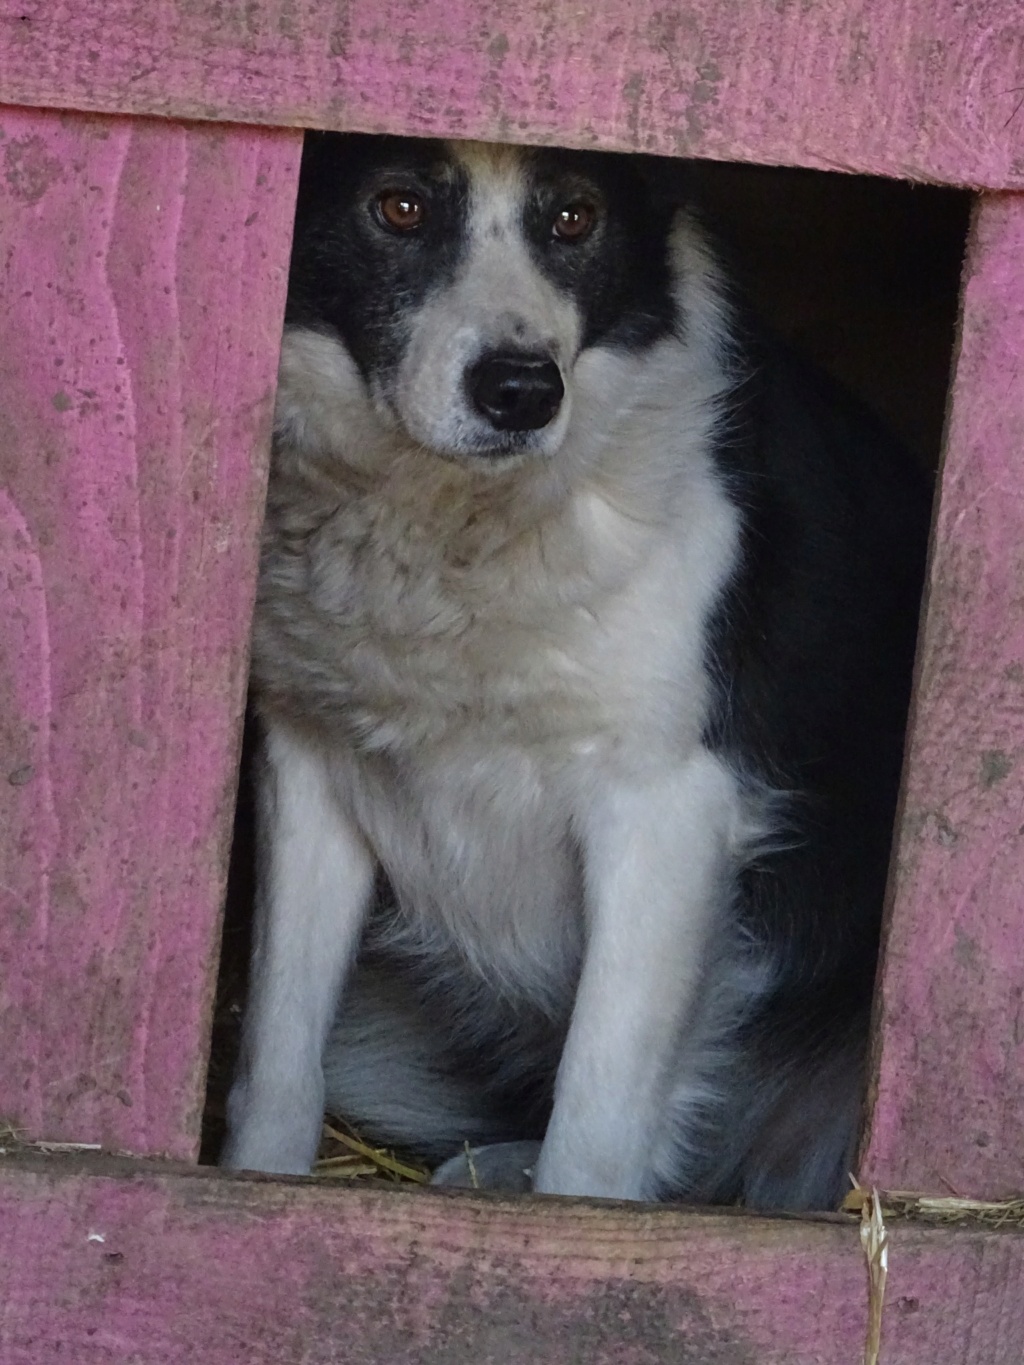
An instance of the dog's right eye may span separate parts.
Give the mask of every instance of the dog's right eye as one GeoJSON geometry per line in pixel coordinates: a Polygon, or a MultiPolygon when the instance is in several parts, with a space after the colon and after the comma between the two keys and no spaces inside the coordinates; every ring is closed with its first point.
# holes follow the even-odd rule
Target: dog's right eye
{"type": "Polygon", "coordinates": [[[422,199],[412,192],[397,190],[389,190],[379,195],[374,202],[374,213],[381,225],[394,232],[403,233],[411,231],[419,227],[426,217],[426,208],[422,199]]]}
{"type": "Polygon", "coordinates": [[[552,226],[552,235],[560,241],[573,244],[583,241],[591,232],[596,222],[597,212],[593,205],[583,201],[574,201],[563,206],[555,216],[552,226]]]}

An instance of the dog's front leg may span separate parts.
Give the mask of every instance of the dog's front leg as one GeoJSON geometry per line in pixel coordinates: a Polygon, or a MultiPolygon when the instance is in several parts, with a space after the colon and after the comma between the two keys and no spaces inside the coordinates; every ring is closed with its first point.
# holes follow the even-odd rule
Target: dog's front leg
{"type": "Polygon", "coordinates": [[[259,792],[258,826],[260,865],[250,986],[238,1070],[228,1103],[229,1135],[220,1161],[224,1166],[284,1173],[307,1173],[315,1156],[322,1124],[324,1092],[322,1053],[346,973],[354,957],[372,892],[375,863],[359,832],[346,820],[332,793],[326,762],[321,755],[277,726],[267,733],[259,792]]]}
{"type": "Polygon", "coordinates": [[[535,1171],[534,1186],[537,1191],[637,1199],[653,1196],[652,1155],[680,1040],[694,1006],[715,921],[729,902],[730,855],[740,807],[734,778],[714,756],[701,751],[677,770],[638,780],[612,778],[577,816],[585,863],[587,944],[572,1020],[556,1080],[554,1108],[535,1171]]]}

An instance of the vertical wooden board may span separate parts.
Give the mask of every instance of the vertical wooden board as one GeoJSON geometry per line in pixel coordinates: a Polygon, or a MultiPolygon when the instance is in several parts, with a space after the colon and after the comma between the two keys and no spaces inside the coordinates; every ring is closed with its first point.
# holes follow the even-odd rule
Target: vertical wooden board
{"type": "Polygon", "coordinates": [[[97,1142],[134,1152],[194,1157],[198,1136],[207,1029],[246,674],[249,626],[300,142],[300,134],[9,111],[0,116],[0,715],[0,1115],[35,1136],[97,1142]]]}
{"type": "Polygon", "coordinates": [[[979,201],[969,240],[962,305],[961,338],[952,391],[904,802],[892,877],[892,905],[879,992],[873,1103],[863,1159],[863,1178],[887,1187],[995,1198],[1024,1191],[1024,196],[995,196],[979,201]]]}

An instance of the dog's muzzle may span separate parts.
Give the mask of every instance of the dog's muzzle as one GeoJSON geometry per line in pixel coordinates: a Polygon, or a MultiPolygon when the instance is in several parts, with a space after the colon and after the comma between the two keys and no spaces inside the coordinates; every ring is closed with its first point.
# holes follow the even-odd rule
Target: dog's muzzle
{"type": "Polygon", "coordinates": [[[466,386],[469,398],[475,410],[497,430],[504,432],[523,432],[542,429],[556,416],[564,395],[564,385],[558,365],[546,354],[506,352],[491,352],[478,359],[466,372],[466,386]]]}

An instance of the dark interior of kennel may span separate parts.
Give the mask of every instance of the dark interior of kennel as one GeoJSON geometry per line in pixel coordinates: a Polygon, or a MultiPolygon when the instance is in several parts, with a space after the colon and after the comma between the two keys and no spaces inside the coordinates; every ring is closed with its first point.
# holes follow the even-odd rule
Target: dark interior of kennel
{"type": "MultiPolygon", "coordinates": [[[[954,348],[959,284],[971,199],[965,192],[862,176],[704,162],[689,171],[693,194],[758,316],[802,353],[833,374],[879,414],[933,477],[938,466],[950,366],[954,348]]],[[[222,954],[215,1007],[201,1161],[214,1162],[224,1133],[224,1105],[234,1063],[245,989],[253,892],[253,813],[248,761],[251,737],[247,726],[227,894],[222,954]]]]}

